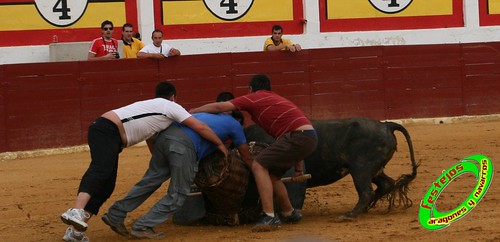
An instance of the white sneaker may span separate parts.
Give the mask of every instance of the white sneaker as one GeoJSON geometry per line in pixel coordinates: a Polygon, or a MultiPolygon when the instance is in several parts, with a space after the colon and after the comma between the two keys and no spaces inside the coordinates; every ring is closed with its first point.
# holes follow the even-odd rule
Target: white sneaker
{"type": "Polygon", "coordinates": [[[89,241],[88,237],[84,236],[84,234],[85,233],[81,232],[74,231],[72,227],[68,227],[63,237],[63,241],[70,242],[89,242],[89,241]]]}
{"type": "Polygon", "coordinates": [[[78,231],[86,231],[88,226],[84,219],[86,219],[90,218],[90,215],[82,209],[75,209],[71,208],[61,215],[61,220],[65,223],[69,225],[71,225],[78,231]]]}

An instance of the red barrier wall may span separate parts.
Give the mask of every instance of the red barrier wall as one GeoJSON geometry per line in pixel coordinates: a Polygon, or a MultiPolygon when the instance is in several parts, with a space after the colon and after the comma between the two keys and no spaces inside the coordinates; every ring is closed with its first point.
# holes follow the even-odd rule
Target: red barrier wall
{"type": "Polygon", "coordinates": [[[270,76],[274,90],[295,102],[313,119],[327,119],[363,116],[381,119],[418,118],[489,114],[500,113],[500,42],[489,43],[413,46],[387,46],[305,50],[299,53],[277,52],[232,53],[183,56],[159,61],[147,59],[137,60],[89,61],[0,65],[0,152],[71,146],[85,144],[88,125],[103,112],[140,100],[153,97],[155,84],[161,80],[171,80],[178,89],[178,102],[188,109],[213,101],[219,92],[232,91],[237,96],[247,93],[247,85],[252,74],[263,73],[270,76]]]}

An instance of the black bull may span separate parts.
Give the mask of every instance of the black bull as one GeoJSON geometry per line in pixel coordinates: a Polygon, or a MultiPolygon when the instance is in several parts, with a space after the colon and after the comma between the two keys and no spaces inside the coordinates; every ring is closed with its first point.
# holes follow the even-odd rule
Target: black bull
{"type": "MultiPolygon", "coordinates": [[[[349,174],[351,174],[359,198],[358,202],[352,210],[340,216],[339,220],[351,219],[373,207],[381,198],[387,198],[389,202],[389,210],[394,207],[396,202],[400,202],[404,206],[411,206],[412,202],[407,195],[410,182],[416,178],[418,164],[415,159],[410,135],[403,126],[393,122],[383,122],[366,118],[352,118],[327,121],[314,121],[313,125],[318,135],[318,145],[316,150],[304,160],[305,166],[305,172],[313,176],[304,184],[287,184],[293,205],[298,208],[302,207],[306,188],[321,186],[333,183],[349,174]],[[384,168],[392,157],[397,148],[397,141],[394,134],[396,130],[401,132],[406,138],[410,154],[412,173],[401,175],[396,181],[384,173],[384,168]],[[376,184],[376,190],[373,192],[372,183],[376,184]]],[[[258,126],[254,125],[244,129],[248,141],[272,142],[273,138],[258,126]]],[[[293,170],[287,174],[292,175],[293,170]]]]}
{"type": "MultiPolygon", "coordinates": [[[[393,122],[383,122],[366,118],[352,118],[327,121],[314,121],[313,125],[318,135],[318,145],[316,150],[304,160],[305,166],[305,172],[311,174],[312,178],[305,183],[290,183],[286,184],[292,204],[296,208],[301,209],[304,201],[306,188],[328,185],[350,174],[352,178],[359,197],[358,202],[352,210],[341,215],[337,220],[341,221],[354,219],[360,214],[366,212],[376,204],[381,198],[387,198],[389,202],[388,210],[400,204],[406,207],[411,206],[412,202],[407,195],[410,182],[416,178],[418,164],[415,160],[411,139],[408,132],[403,126],[393,122]],[[409,148],[412,173],[403,174],[396,181],[384,173],[384,168],[391,158],[396,150],[397,142],[394,131],[398,130],[405,136],[409,148]],[[375,192],[372,187],[373,182],[376,186],[375,192]]],[[[255,124],[244,129],[248,142],[254,141],[271,144],[275,140],[262,129],[255,124]]],[[[242,207],[258,206],[258,195],[252,176],[245,195],[242,207]]],[[[184,220],[177,219],[177,223],[182,224],[189,221],[189,215],[183,214],[184,220]]],[[[192,204],[181,210],[191,212],[196,204],[192,204]]],[[[292,167],[284,176],[290,176],[294,172],[292,167]]]]}

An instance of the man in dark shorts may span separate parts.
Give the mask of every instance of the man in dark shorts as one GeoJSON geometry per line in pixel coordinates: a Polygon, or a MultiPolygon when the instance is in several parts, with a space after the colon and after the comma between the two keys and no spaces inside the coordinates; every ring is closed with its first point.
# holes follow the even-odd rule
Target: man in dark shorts
{"type": "Polygon", "coordinates": [[[252,230],[258,232],[269,231],[278,227],[282,222],[293,223],[301,220],[302,214],[292,207],[286,188],[280,178],[291,167],[295,166],[295,176],[303,175],[303,159],[309,155],[317,148],[317,135],[310,121],[300,109],[290,101],[271,91],[270,79],[264,75],[255,75],[251,80],[249,86],[249,94],[224,102],[211,103],[191,110],[191,113],[204,112],[220,113],[235,110],[247,111],[251,116],[253,121],[277,140],[253,159],[252,164],[248,164],[251,168],[256,181],[264,213],[252,230]],[[281,207],[281,219],[274,214],[273,199],[273,190],[281,207]]]}

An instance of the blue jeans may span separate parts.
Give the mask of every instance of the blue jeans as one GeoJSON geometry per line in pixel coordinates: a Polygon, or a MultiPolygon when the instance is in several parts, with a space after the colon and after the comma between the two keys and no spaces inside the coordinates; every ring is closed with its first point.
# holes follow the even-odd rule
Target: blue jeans
{"type": "Polygon", "coordinates": [[[133,224],[132,229],[137,230],[152,228],[164,222],[183,205],[194,181],[195,176],[198,171],[198,163],[197,156],[191,141],[182,129],[176,125],[172,125],[160,133],[156,139],[154,151],[151,158],[149,167],[142,179],[136,184],[132,188],[124,198],[114,203],[110,208],[108,212],[108,216],[112,221],[123,223],[128,212],[132,211],[140,205],[169,178],[171,179],[166,195],[156,202],[150,210],[133,224]]]}

